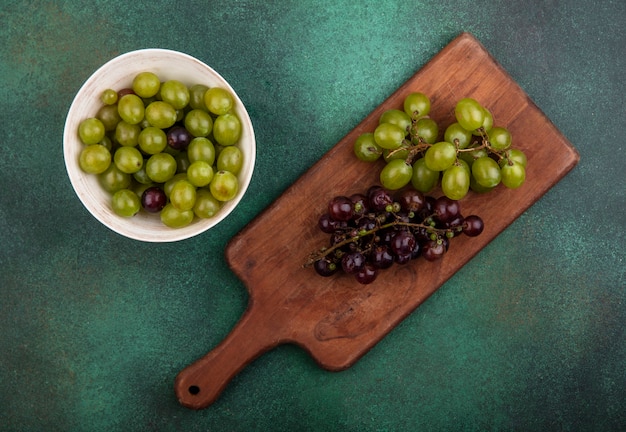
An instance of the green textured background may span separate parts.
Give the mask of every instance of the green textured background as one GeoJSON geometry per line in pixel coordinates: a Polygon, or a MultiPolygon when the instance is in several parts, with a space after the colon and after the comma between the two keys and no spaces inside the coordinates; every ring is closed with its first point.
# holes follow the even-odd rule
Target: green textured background
{"type": "Polygon", "coordinates": [[[624,1],[353,1],[232,1],[226,2],[0,1],[0,267],[0,431],[419,431],[424,430],[611,431],[626,430],[625,246],[626,210],[625,145],[626,5],[624,1]],[[179,406],[172,390],[175,375],[222,340],[244,312],[248,293],[224,262],[223,250],[228,241],[391,93],[463,30],[474,34],[582,154],[580,164],[347,372],[333,373],[322,370],[299,348],[285,345],[262,356],[236,377],[214,405],[198,413],[179,406]],[[213,231],[175,244],[145,244],[123,238],[98,223],[83,207],[70,186],[63,163],[62,136],[65,116],[76,91],[96,68],[118,54],[148,46],[181,50],[211,65],[231,83],[251,113],[258,141],[257,166],[250,189],[239,208],[213,231]]]}

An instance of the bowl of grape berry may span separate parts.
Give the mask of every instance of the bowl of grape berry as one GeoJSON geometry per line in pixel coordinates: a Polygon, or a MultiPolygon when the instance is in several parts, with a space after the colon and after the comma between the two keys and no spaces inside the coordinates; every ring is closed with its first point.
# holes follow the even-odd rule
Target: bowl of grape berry
{"type": "Polygon", "coordinates": [[[183,240],[207,231],[228,216],[240,202],[250,183],[255,163],[256,145],[252,123],[244,105],[229,83],[208,65],[184,53],[163,49],[144,49],[126,53],[112,59],[90,76],[77,93],[69,109],[64,130],[64,152],[65,164],[70,181],[81,202],[96,219],[116,233],[132,239],[149,242],[169,242],[183,240]]]}

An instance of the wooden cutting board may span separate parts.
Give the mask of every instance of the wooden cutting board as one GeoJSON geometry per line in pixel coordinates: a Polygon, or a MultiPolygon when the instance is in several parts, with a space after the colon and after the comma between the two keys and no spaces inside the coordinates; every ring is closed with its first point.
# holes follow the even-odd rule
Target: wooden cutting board
{"type": "Polygon", "coordinates": [[[201,409],[214,402],[231,379],[250,362],[263,353],[281,344],[291,343],[302,347],[325,369],[339,371],[351,366],[476,254],[570,171],[579,160],[579,155],[567,140],[472,35],[465,33],[455,39],[339,142],[273,203],[231,240],[226,249],[227,262],[249,291],[249,305],[241,319],[227,337],[208,354],[180,372],[175,381],[175,391],[180,403],[189,408],[201,409]],[[485,195],[470,193],[461,203],[463,215],[479,214],[485,222],[485,230],[478,238],[463,236],[452,239],[449,252],[437,263],[420,259],[388,269],[372,285],[359,285],[350,276],[339,275],[328,278],[317,276],[312,268],[302,268],[309,254],[327,244],[328,236],[317,229],[317,219],[333,196],[365,192],[370,185],[377,184],[381,164],[362,163],[353,154],[353,142],[361,133],[373,131],[382,112],[392,108],[402,108],[404,96],[413,91],[421,91],[431,97],[431,116],[443,128],[452,122],[455,103],[463,97],[473,97],[490,109],[497,125],[507,126],[513,137],[513,146],[525,152],[528,158],[527,182],[518,190],[509,190],[501,186],[485,195]]]}

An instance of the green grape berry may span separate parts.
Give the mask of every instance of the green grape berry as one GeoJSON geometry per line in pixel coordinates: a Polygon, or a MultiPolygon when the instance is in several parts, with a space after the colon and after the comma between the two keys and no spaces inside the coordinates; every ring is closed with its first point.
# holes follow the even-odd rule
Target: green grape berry
{"type": "Polygon", "coordinates": [[[426,151],[424,157],[427,166],[430,170],[437,171],[443,171],[451,166],[455,161],[457,157],[456,149],[453,144],[443,141],[441,141],[429,147],[426,151]]]}
{"type": "Polygon", "coordinates": [[[422,117],[427,115],[430,113],[431,103],[429,98],[424,94],[420,92],[414,92],[406,96],[403,103],[404,112],[409,115],[412,119],[422,117]]]}
{"type": "Polygon", "coordinates": [[[472,133],[464,128],[457,122],[450,124],[446,129],[444,133],[444,140],[451,143],[455,144],[456,147],[460,149],[464,149],[468,147],[471,142],[472,137],[472,133]]]}
{"type": "Polygon", "coordinates": [[[429,169],[427,166],[424,158],[420,158],[413,163],[413,174],[411,180],[412,186],[417,190],[424,193],[430,192],[437,184],[440,176],[440,172],[429,169]]]}
{"type": "Polygon", "coordinates": [[[190,163],[200,160],[207,162],[209,165],[213,165],[216,157],[216,152],[214,144],[210,140],[205,137],[197,137],[192,139],[187,149],[187,153],[190,163]]]}
{"type": "Polygon", "coordinates": [[[443,172],[441,183],[443,193],[449,198],[455,200],[459,200],[463,198],[467,195],[470,185],[470,174],[467,168],[460,164],[454,164],[443,172]]]}
{"type": "Polygon", "coordinates": [[[233,113],[227,113],[218,116],[215,120],[213,126],[213,136],[219,145],[226,146],[233,145],[238,142],[241,135],[242,129],[241,123],[237,115],[233,113]]]}
{"type": "Polygon", "coordinates": [[[223,202],[232,200],[236,195],[239,187],[237,177],[228,171],[217,171],[214,176],[209,186],[211,194],[218,200],[223,202]]]}
{"type": "Polygon", "coordinates": [[[181,210],[176,208],[172,203],[168,203],[161,211],[160,218],[163,224],[169,227],[174,228],[180,228],[184,227],[188,225],[193,221],[194,213],[192,210],[181,210]]]}
{"type": "Polygon", "coordinates": [[[97,118],[93,117],[94,118],[88,118],[82,121],[79,125],[78,131],[80,139],[83,143],[88,145],[92,144],[96,144],[100,142],[104,138],[105,134],[105,126],[101,120],[97,118]]]}
{"type": "Polygon", "coordinates": [[[171,105],[175,110],[181,110],[186,107],[190,99],[189,91],[186,85],[177,80],[168,80],[161,84],[160,92],[161,100],[171,105]]]}
{"type": "Polygon", "coordinates": [[[170,203],[178,210],[184,211],[193,209],[196,199],[196,187],[186,180],[182,180],[175,183],[172,188],[169,195],[170,203]]]}
{"type": "Polygon", "coordinates": [[[177,113],[175,108],[169,103],[162,101],[153,101],[145,108],[145,117],[149,124],[160,129],[166,129],[174,125],[177,120],[177,113]]]}
{"type": "Polygon", "coordinates": [[[134,191],[127,189],[121,189],[114,193],[112,197],[111,204],[113,211],[118,215],[124,217],[132,217],[141,209],[141,203],[139,197],[134,191]]]}
{"type": "Polygon", "coordinates": [[[412,129],[413,134],[418,136],[425,142],[430,144],[434,144],[437,140],[439,133],[438,125],[433,119],[425,117],[427,118],[420,118],[414,125],[412,129]]]}
{"type": "Polygon", "coordinates": [[[122,146],[117,149],[114,154],[114,162],[118,169],[123,172],[129,174],[135,173],[141,169],[143,165],[143,157],[140,151],[135,147],[122,146]]]}
{"type": "Polygon", "coordinates": [[[407,131],[412,123],[410,116],[403,111],[396,109],[391,109],[386,111],[380,116],[379,120],[379,124],[384,123],[389,123],[394,124],[401,128],[402,130],[407,131]]]}
{"type": "Polygon", "coordinates": [[[213,196],[208,189],[204,188],[197,189],[196,198],[196,202],[194,206],[193,211],[196,216],[200,218],[209,218],[214,216],[220,210],[222,203],[213,196]]]}
{"type": "Polygon", "coordinates": [[[377,126],[374,132],[374,138],[377,145],[384,149],[394,150],[401,146],[406,134],[402,128],[392,123],[382,123],[377,126]]]}
{"type": "Polygon", "coordinates": [[[145,109],[144,103],[140,97],[134,94],[127,94],[120,98],[117,105],[119,114],[122,119],[129,124],[135,125],[139,123],[144,119],[145,109]]]}
{"type": "Polygon", "coordinates": [[[511,145],[512,140],[510,132],[506,128],[500,127],[495,127],[490,130],[488,134],[489,144],[493,149],[498,150],[503,150],[508,149],[511,145]]]}
{"type": "Polygon", "coordinates": [[[226,114],[231,111],[234,105],[234,100],[230,92],[224,88],[214,87],[207,90],[204,95],[204,99],[205,105],[210,112],[218,116],[226,114]]]}
{"type": "Polygon", "coordinates": [[[521,186],[525,181],[526,173],[525,168],[522,164],[512,161],[504,164],[501,168],[501,178],[502,184],[506,187],[510,189],[515,189],[521,186]]]}
{"type": "Polygon", "coordinates": [[[150,98],[154,96],[159,92],[161,84],[160,80],[157,75],[152,72],[145,71],[147,72],[141,72],[136,75],[133,80],[132,87],[133,91],[141,98],[150,98]]]}
{"type": "Polygon", "coordinates": [[[381,184],[388,190],[397,190],[407,185],[411,180],[413,172],[412,166],[401,159],[394,159],[387,163],[381,171],[379,176],[381,184]]]}
{"type": "Polygon", "coordinates": [[[107,148],[98,144],[92,144],[82,149],[82,150],[79,156],[79,166],[85,173],[94,174],[100,174],[107,170],[107,169],[111,163],[111,154],[107,148]]]}
{"type": "Polygon", "coordinates": [[[360,135],[355,141],[353,149],[356,157],[360,160],[367,162],[373,162],[379,159],[383,151],[381,147],[377,144],[374,138],[374,133],[367,132],[360,135]]]}
{"type": "Polygon", "coordinates": [[[195,187],[203,187],[208,185],[211,181],[213,177],[214,173],[213,169],[211,165],[204,161],[196,161],[191,163],[186,171],[188,181],[195,187]]]}
{"type": "Polygon", "coordinates": [[[164,183],[173,177],[176,172],[177,166],[176,160],[171,154],[162,152],[151,156],[146,163],[146,173],[155,183],[164,183]]]}
{"type": "Polygon", "coordinates": [[[213,125],[213,121],[210,115],[205,111],[201,109],[193,109],[186,114],[184,120],[184,124],[186,129],[195,137],[206,137],[212,131],[213,125]]]}
{"type": "Polygon", "coordinates": [[[240,172],[243,165],[243,154],[241,150],[236,146],[229,146],[222,149],[218,155],[216,164],[217,170],[222,171],[228,171],[236,175],[240,172]]]}
{"type": "Polygon", "coordinates": [[[472,131],[482,126],[485,116],[485,112],[482,106],[475,99],[469,98],[463,98],[455,105],[455,116],[459,124],[468,131],[472,131]]]}
{"type": "Polygon", "coordinates": [[[486,155],[475,160],[472,165],[472,175],[481,186],[488,188],[492,188],[498,185],[501,180],[501,171],[497,162],[486,155]]]}

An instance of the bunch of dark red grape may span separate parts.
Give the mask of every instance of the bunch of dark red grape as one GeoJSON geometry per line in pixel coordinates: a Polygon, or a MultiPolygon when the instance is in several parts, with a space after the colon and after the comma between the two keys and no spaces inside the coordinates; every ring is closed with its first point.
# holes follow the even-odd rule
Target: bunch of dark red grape
{"type": "Polygon", "coordinates": [[[330,276],[340,271],[353,275],[360,284],[368,284],[374,281],[380,271],[391,267],[394,263],[401,265],[421,256],[428,261],[441,259],[448,249],[450,240],[457,235],[477,236],[483,231],[484,225],[482,219],[477,215],[462,216],[459,202],[444,196],[435,198],[413,189],[407,189],[393,193],[380,186],[371,186],[365,194],[358,193],[351,196],[337,196],[331,199],[326,212],[319,217],[318,225],[321,231],[330,235],[330,244],[311,255],[307,265],[312,265],[317,273],[322,276],[330,276]]]}

